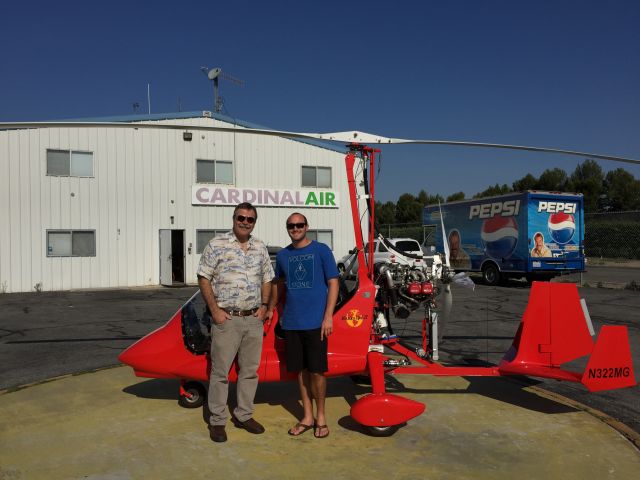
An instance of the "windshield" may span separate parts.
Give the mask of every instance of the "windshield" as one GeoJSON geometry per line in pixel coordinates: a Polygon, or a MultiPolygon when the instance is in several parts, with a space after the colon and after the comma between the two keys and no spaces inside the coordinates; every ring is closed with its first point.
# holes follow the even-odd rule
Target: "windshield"
{"type": "Polygon", "coordinates": [[[420,246],[417,241],[413,240],[405,240],[401,241],[397,241],[394,246],[399,250],[403,252],[417,252],[421,251],[420,246]]]}

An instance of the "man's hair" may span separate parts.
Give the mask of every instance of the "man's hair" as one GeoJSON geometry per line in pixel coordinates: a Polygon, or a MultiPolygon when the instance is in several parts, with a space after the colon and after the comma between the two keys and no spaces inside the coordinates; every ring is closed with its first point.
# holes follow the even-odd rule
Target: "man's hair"
{"type": "Polygon", "coordinates": [[[256,220],[257,220],[258,216],[256,208],[250,203],[248,202],[242,202],[235,207],[233,214],[233,218],[235,218],[236,214],[237,211],[241,209],[246,210],[251,210],[254,212],[256,220]]]}
{"type": "Polygon", "coordinates": [[[538,237],[540,237],[544,239],[544,237],[542,233],[540,232],[536,232],[534,235],[534,240],[538,237]]]}
{"type": "Polygon", "coordinates": [[[299,215],[303,217],[304,221],[304,223],[308,225],[308,221],[305,215],[298,212],[293,212],[295,213],[290,214],[288,218],[287,216],[287,222],[295,215],[299,215]]]}

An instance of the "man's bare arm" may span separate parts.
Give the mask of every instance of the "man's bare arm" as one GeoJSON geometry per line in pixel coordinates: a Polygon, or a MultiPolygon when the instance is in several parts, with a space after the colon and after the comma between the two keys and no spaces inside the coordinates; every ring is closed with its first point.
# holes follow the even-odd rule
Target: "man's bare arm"
{"type": "Polygon", "coordinates": [[[339,289],[338,278],[328,280],[328,285],[327,302],[324,314],[324,316],[321,328],[321,340],[322,340],[333,332],[333,313],[337,301],[339,289]]]}
{"type": "Polygon", "coordinates": [[[214,323],[220,325],[230,318],[228,314],[218,306],[214,294],[210,280],[202,276],[198,276],[198,284],[203,298],[212,316],[214,323]]]}

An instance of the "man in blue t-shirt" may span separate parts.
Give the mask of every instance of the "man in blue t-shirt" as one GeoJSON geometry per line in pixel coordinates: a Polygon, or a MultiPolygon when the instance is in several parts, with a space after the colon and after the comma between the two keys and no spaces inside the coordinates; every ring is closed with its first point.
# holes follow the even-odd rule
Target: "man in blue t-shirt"
{"type": "Polygon", "coordinates": [[[332,253],[327,245],[310,240],[306,235],[309,227],[306,217],[299,213],[293,213],[286,221],[287,232],[293,243],[277,253],[275,275],[270,303],[270,311],[274,309],[276,300],[285,298],[283,314],[280,321],[285,332],[287,369],[291,372],[298,372],[298,380],[304,412],[303,418],[287,432],[291,435],[297,436],[313,428],[315,438],[326,438],[329,434],[325,414],[326,378],[323,374],[328,371],[327,352],[327,338],[333,331],[333,313],[338,295],[338,279],[339,273],[332,253]],[[316,400],[316,416],[314,420],[312,399],[316,400]]]}

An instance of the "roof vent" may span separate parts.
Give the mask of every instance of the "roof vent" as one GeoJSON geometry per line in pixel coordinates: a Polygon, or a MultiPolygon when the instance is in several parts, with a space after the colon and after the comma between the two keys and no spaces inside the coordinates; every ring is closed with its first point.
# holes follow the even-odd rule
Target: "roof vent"
{"type": "Polygon", "coordinates": [[[202,111],[202,116],[207,118],[211,118],[212,116],[212,115],[211,111],[202,111]]]}

